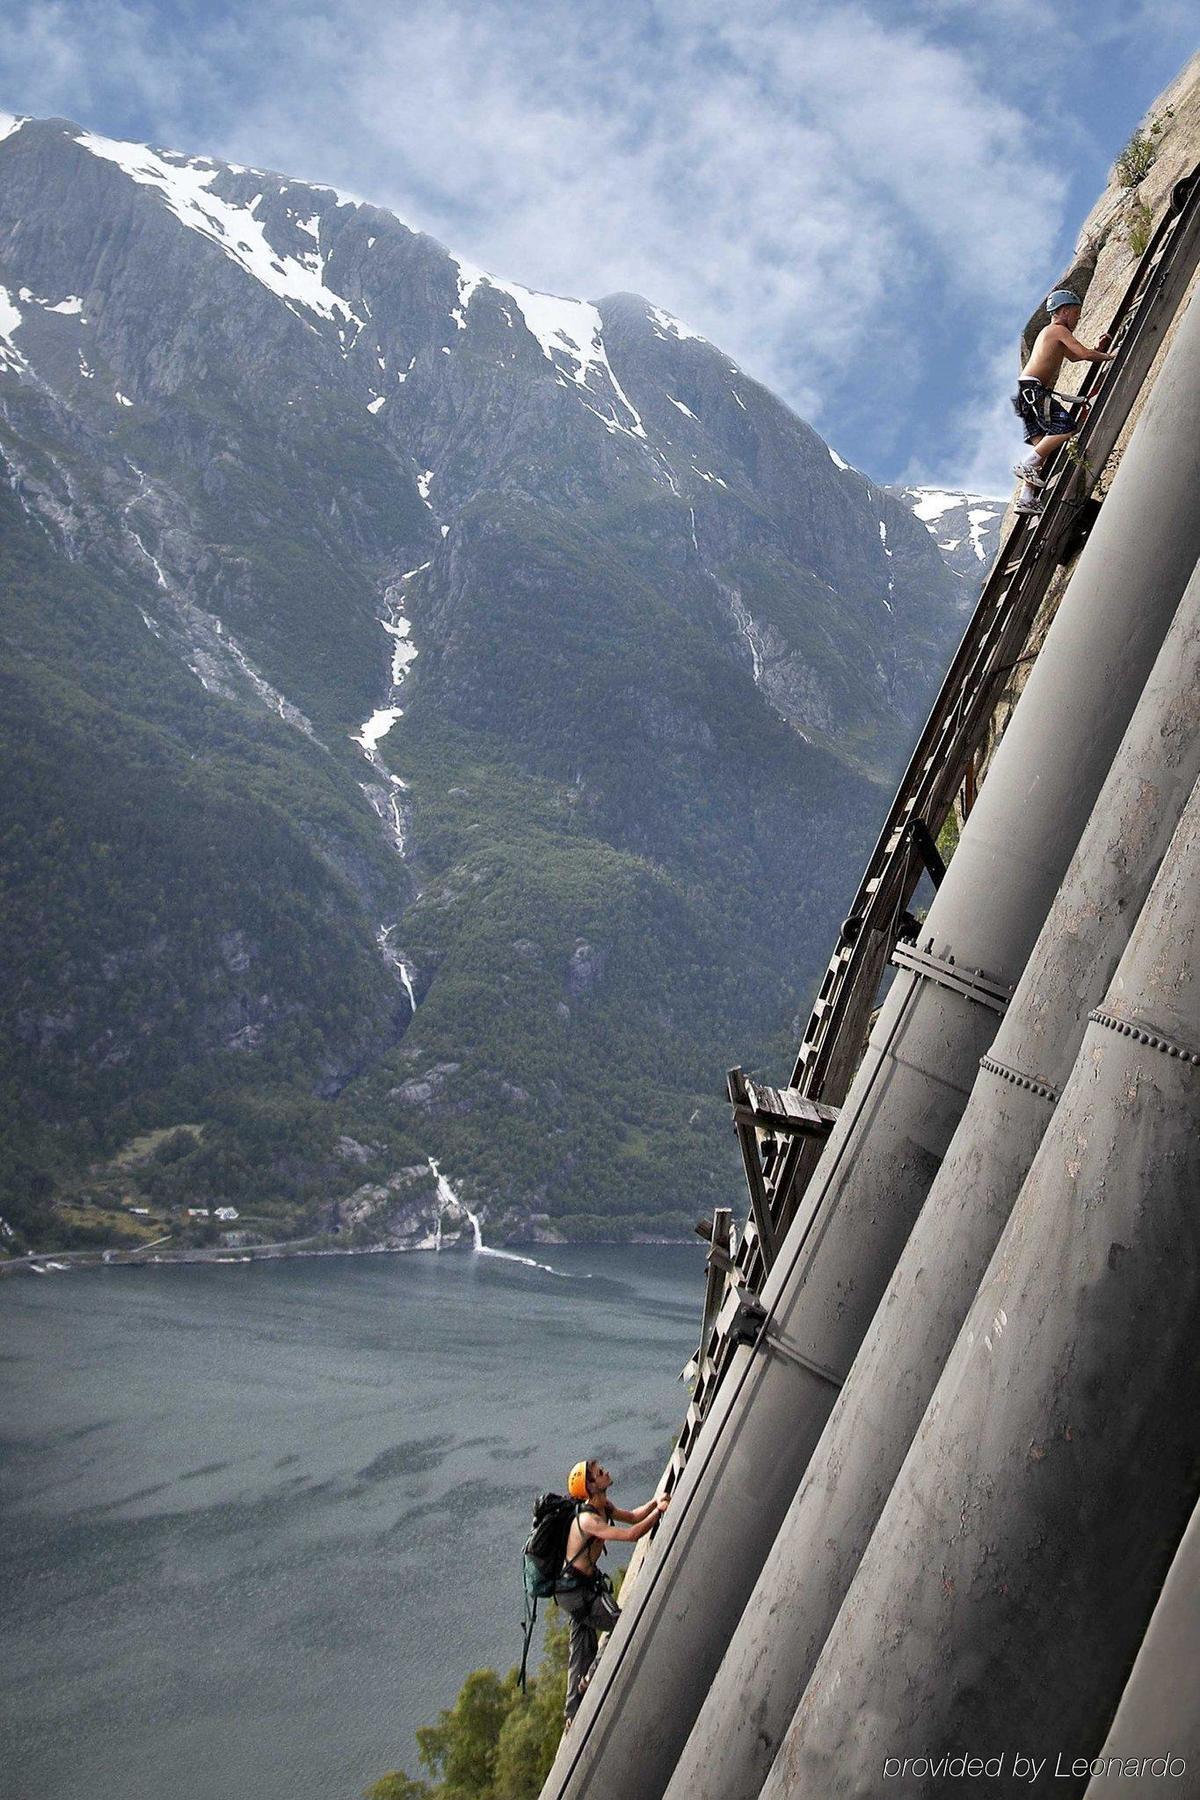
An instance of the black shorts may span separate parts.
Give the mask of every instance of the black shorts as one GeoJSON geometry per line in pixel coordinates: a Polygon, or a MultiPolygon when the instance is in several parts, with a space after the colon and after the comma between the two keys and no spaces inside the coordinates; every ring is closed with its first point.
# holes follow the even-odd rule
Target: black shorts
{"type": "Polygon", "coordinates": [[[1076,429],[1079,422],[1077,410],[1060,400],[1037,378],[1021,377],[1012,403],[1023,423],[1025,443],[1033,443],[1043,436],[1070,433],[1076,429]]]}

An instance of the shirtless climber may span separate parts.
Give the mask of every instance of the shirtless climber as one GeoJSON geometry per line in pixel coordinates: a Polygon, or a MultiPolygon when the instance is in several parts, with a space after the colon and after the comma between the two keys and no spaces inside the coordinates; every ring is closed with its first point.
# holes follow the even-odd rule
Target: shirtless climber
{"type": "Polygon", "coordinates": [[[1013,404],[1023,422],[1025,442],[1031,447],[1013,469],[1023,484],[1014,509],[1019,513],[1037,513],[1042,506],[1039,491],[1044,483],[1044,466],[1055,450],[1068,440],[1087,416],[1087,405],[1054,393],[1054,383],[1065,360],[1096,362],[1112,361],[1108,334],[1102,336],[1093,350],[1073,336],[1081,311],[1081,300],[1071,289],[1061,288],[1050,294],[1046,303],[1051,322],[1039,332],[1019,380],[1013,404]]]}
{"type": "Polygon", "coordinates": [[[609,1578],[597,1568],[608,1542],[634,1542],[649,1532],[669,1505],[664,1493],[631,1512],[616,1508],[607,1497],[612,1478],[596,1459],[575,1464],[569,1476],[568,1494],[579,1503],[568,1535],[564,1568],[554,1597],[570,1619],[565,1726],[573,1721],[597,1655],[599,1635],[612,1629],[620,1615],[609,1578]]]}

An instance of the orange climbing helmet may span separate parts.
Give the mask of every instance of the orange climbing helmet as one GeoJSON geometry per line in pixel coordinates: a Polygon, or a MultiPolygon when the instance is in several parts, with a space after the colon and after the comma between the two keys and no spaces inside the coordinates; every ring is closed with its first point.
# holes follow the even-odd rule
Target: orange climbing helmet
{"type": "Polygon", "coordinates": [[[568,1479],[568,1493],[573,1500],[580,1501],[586,1500],[589,1495],[588,1472],[588,1463],[585,1459],[576,1463],[571,1469],[568,1479]]]}

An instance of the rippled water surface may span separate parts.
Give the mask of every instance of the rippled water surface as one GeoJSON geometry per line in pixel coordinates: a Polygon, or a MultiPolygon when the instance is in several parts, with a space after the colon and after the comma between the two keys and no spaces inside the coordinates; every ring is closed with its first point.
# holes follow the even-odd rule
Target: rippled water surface
{"type": "Polygon", "coordinates": [[[0,1791],[18,1800],[349,1800],[389,1767],[416,1769],[412,1731],[449,1702],[470,1667],[515,1663],[520,1639],[519,1553],[533,1491],[562,1484],[571,1461],[595,1453],[617,1472],[616,1499],[635,1504],[653,1491],[687,1399],[677,1373],[695,1346],[702,1281],[699,1250],[649,1247],[544,1251],[560,1274],[474,1253],[95,1271],[10,1280],[0,1287],[0,1574],[4,1657],[0,1791]]]}

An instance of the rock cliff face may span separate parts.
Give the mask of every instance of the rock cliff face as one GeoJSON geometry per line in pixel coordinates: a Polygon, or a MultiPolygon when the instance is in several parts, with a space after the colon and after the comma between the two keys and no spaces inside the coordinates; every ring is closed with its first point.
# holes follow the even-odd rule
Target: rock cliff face
{"type": "MultiPolygon", "coordinates": [[[[1084,302],[1078,331],[1083,342],[1094,343],[1107,328],[1142,253],[1164,213],[1173,186],[1200,164],[1200,51],[1157,99],[1113,166],[1106,187],[1082,225],[1069,267],[1047,281],[1047,290],[1073,281],[1084,302]]],[[[990,761],[1061,599],[1066,577],[1061,575],[1051,586],[1012,681],[996,713],[983,767],[990,761]]],[[[1175,326],[1164,335],[1155,363],[1105,469],[1100,472],[1098,491],[1102,497],[1107,490],[1175,333],[1175,326]]],[[[1078,391],[1088,365],[1065,365],[1059,383],[1066,391],[1078,391]]],[[[1023,336],[1023,344],[1047,320],[1039,298],[1023,336]]],[[[999,527],[1007,533],[1012,515],[1006,510],[999,527]]],[[[1019,366],[1014,346],[1014,372],[1019,366]]]]}
{"type": "Polygon", "coordinates": [[[23,952],[4,989],[5,1081],[18,1123],[8,1149],[8,1211],[32,1221],[50,1198],[79,1198],[131,1132],[196,1117],[207,1130],[159,1179],[160,1203],[248,1194],[305,1224],[356,1176],[332,1149],[340,1134],[377,1146],[373,1180],[434,1153],[477,1198],[551,1215],[575,1231],[651,1229],[722,1190],[729,1165],[716,1132],[721,1069],[785,1027],[821,962],[838,907],[961,624],[962,587],[905,501],[845,466],[812,430],[713,346],[639,296],[559,300],[480,273],[384,211],[277,175],[99,138],[63,120],[0,120],[0,545],[4,563],[8,896],[23,952]]]}

